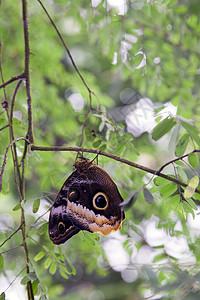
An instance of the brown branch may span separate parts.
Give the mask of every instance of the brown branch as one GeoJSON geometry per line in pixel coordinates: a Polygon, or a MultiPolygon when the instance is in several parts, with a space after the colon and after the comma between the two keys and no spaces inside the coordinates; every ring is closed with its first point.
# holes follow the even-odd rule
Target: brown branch
{"type": "Polygon", "coordinates": [[[197,153],[200,152],[200,150],[196,150],[195,148],[195,150],[191,152],[179,157],[172,160],[168,162],[162,166],[160,168],[157,172],[158,172],[158,174],[167,166],[170,164],[179,160],[183,160],[182,159],[189,156],[189,154],[193,153],[197,153]]]}
{"type": "Polygon", "coordinates": [[[24,72],[23,74],[13,77],[9,80],[0,85],[0,89],[17,80],[21,79],[25,79],[25,77],[24,72]]]}
{"type": "MultiPolygon", "coordinates": [[[[52,25],[56,31],[63,45],[67,52],[72,64],[82,81],[85,86],[90,94],[92,93],[94,95],[96,94],[90,89],[85,80],[81,74],[71,54],[68,47],[67,46],[62,36],[53,20],[49,14],[47,10],[43,4],[40,0],[36,0],[39,2],[43,9],[50,21],[52,25]]],[[[91,99],[90,100],[91,102],[91,99]]]]}
{"type": "Polygon", "coordinates": [[[24,34],[25,54],[25,60],[24,73],[26,80],[26,93],[27,97],[28,115],[28,126],[27,137],[31,143],[34,143],[33,130],[32,110],[31,90],[30,73],[30,55],[29,36],[29,24],[28,17],[27,0],[22,0],[22,10],[23,24],[24,34]]]}
{"type": "Polygon", "coordinates": [[[0,131],[4,130],[5,128],[9,127],[9,124],[6,125],[1,128],[0,127],[0,131]]]}
{"type": "Polygon", "coordinates": [[[18,138],[14,140],[10,143],[6,149],[5,156],[4,154],[4,159],[1,170],[0,179],[0,193],[2,189],[2,182],[4,170],[6,163],[8,152],[10,147],[16,142],[21,140],[25,140],[29,145],[30,143],[26,138],[22,137],[21,137],[19,138],[18,138]]]}
{"type": "MultiPolygon", "coordinates": [[[[175,184],[187,187],[187,184],[179,180],[165,174],[161,173],[156,170],[149,168],[120,157],[110,153],[105,152],[100,150],[84,148],[80,147],[60,147],[58,146],[46,147],[31,145],[31,150],[34,151],[68,151],[81,152],[92,153],[100,155],[107,157],[131,166],[133,167],[152,174],[166,179],[170,181],[175,183],[175,184]]],[[[196,193],[200,194],[200,190],[196,189],[196,193]]]]}
{"type": "MultiPolygon", "coordinates": [[[[24,71],[26,79],[26,91],[28,111],[28,125],[27,136],[25,136],[29,139],[28,143],[34,143],[33,129],[32,110],[31,88],[30,73],[30,55],[29,32],[29,28],[28,7],[27,0],[22,0],[22,12],[23,24],[24,36],[25,56],[25,60],[24,71]]],[[[24,209],[25,208],[21,207],[21,223],[23,223],[22,228],[22,235],[24,251],[26,264],[26,274],[30,273],[29,272],[29,257],[27,245],[26,240],[26,231],[25,214],[24,209]]],[[[26,154],[27,145],[25,142],[25,147],[24,149],[22,169],[22,175],[20,179],[20,192],[22,196],[20,200],[21,201],[26,198],[25,197],[25,179],[24,175],[25,167],[24,162],[26,154]]],[[[33,292],[32,285],[31,281],[28,281],[26,285],[27,289],[27,295],[29,300],[33,300],[34,298],[33,292]]]]}

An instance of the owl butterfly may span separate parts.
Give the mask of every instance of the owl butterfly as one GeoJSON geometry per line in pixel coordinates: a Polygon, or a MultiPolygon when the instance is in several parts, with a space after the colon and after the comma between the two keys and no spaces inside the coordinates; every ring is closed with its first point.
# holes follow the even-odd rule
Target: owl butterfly
{"type": "Polygon", "coordinates": [[[123,200],[118,190],[116,185],[106,172],[92,161],[85,160],[83,161],[76,161],[75,166],[76,170],[70,175],[63,185],[56,198],[54,203],[51,207],[49,221],[49,234],[51,241],[55,244],[59,244],[63,243],[81,230],[86,230],[93,233],[98,233],[106,235],[121,228],[121,222],[125,219],[125,215],[121,205],[120,205],[123,200]]]}

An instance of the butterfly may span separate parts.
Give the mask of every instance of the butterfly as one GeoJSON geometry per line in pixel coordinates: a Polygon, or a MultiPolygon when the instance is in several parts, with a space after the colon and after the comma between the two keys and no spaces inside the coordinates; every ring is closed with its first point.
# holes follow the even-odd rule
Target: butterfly
{"type": "Polygon", "coordinates": [[[55,244],[62,244],[76,234],[81,230],[85,230],[94,233],[99,233],[105,235],[107,235],[121,228],[121,224],[126,217],[121,204],[124,200],[120,194],[116,185],[106,171],[97,165],[92,161],[85,159],[75,163],[75,170],[66,180],[60,190],[50,210],[49,223],[49,232],[50,240],[55,244]]]}

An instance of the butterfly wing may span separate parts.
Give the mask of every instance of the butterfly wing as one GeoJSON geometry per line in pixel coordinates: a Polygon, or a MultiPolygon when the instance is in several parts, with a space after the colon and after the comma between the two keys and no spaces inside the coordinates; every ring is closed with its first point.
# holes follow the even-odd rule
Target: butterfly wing
{"type": "Polygon", "coordinates": [[[86,230],[93,233],[97,232],[106,235],[121,228],[121,224],[125,218],[125,215],[121,203],[123,200],[118,190],[116,185],[107,173],[100,167],[89,161],[80,162],[80,160],[76,166],[77,170],[73,172],[65,182],[60,190],[50,211],[49,226],[49,234],[51,241],[55,244],[59,244],[63,243],[81,230],[86,230]]]}
{"type": "Polygon", "coordinates": [[[66,180],[58,194],[50,210],[49,223],[49,235],[50,239],[53,243],[58,245],[63,243],[79,232],[80,230],[78,227],[73,224],[68,216],[67,207],[68,200],[67,199],[67,195],[69,187],[73,173],[72,174],[67,180],[66,180]]]}
{"type": "Polygon", "coordinates": [[[125,217],[124,212],[120,204],[124,201],[118,190],[116,185],[105,170],[94,164],[83,162],[88,167],[84,169],[80,163],[77,169],[73,174],[68,193],[68,203],[67,208],[68,216],[73,224],[82,230],[87,230],[87,231],[100,233],[106,235],[121,228],[121,224],[125,217]]]}

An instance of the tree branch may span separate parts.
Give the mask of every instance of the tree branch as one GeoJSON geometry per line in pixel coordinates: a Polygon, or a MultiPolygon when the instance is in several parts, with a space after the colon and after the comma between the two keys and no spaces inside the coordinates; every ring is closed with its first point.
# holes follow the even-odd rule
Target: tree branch
{"type": "MultiPolygon", "coordinates": [[[[141,165],[125,159],[110,153],[95,149],[91,149],[79,147],[60,147],[58,146],[46,147],[31,145],[31,150],[34,151],[68,151],[81,152],[92,153],[104,156],[131,166],[133,167],[160,177],[164,178],[176,184],[185,187],[189,186],[187,184],[179,180],[167,175],[162,173],[158,170],[155,170],[141,165]]],[[[196,193],[200,194],[200,190],[196,189],[196,193]]]]}
{"type": "Polygon", "coordinates": [[[27,96],[28,116],[28,127],[27,136],[30,142],[34,144],[33,129],[32,110],[31,91],[30,72],[30,55],[29,36],[29,26],[28,17],[27,0],[22,0],[22,9],[23,25],[24,33],[25,53],[25,60],[24,73],[26,80],[26,92],[27,96]]]}
{"type": "Polygon", "coordinates": [[[0,131],[4,130],[5,128],[9,127],[9,124],[6,125],[1,128],[0,127],[0,131]]]}
{"type": "Polygon", "coordinates": [[[16,77],[13,77],[9,80],[0,85],[0,89],[17,80],[21,79],[25,79],[25,77],[24,72],[23,74],[15,76],[16,77]]]}
{"type": "Polygon", "coordinates": [[[162,166],[161,167],[157,172],[160,173],[164,168],[170,164],[179,160],[183,160],[182,159],[189,156],[189,154],[193,153],[197,153],[200,152],[200,150],[196,150],[195,148],[195,150],[191,152],[180,157],[174,159],[168,162],[162,166]]]}

